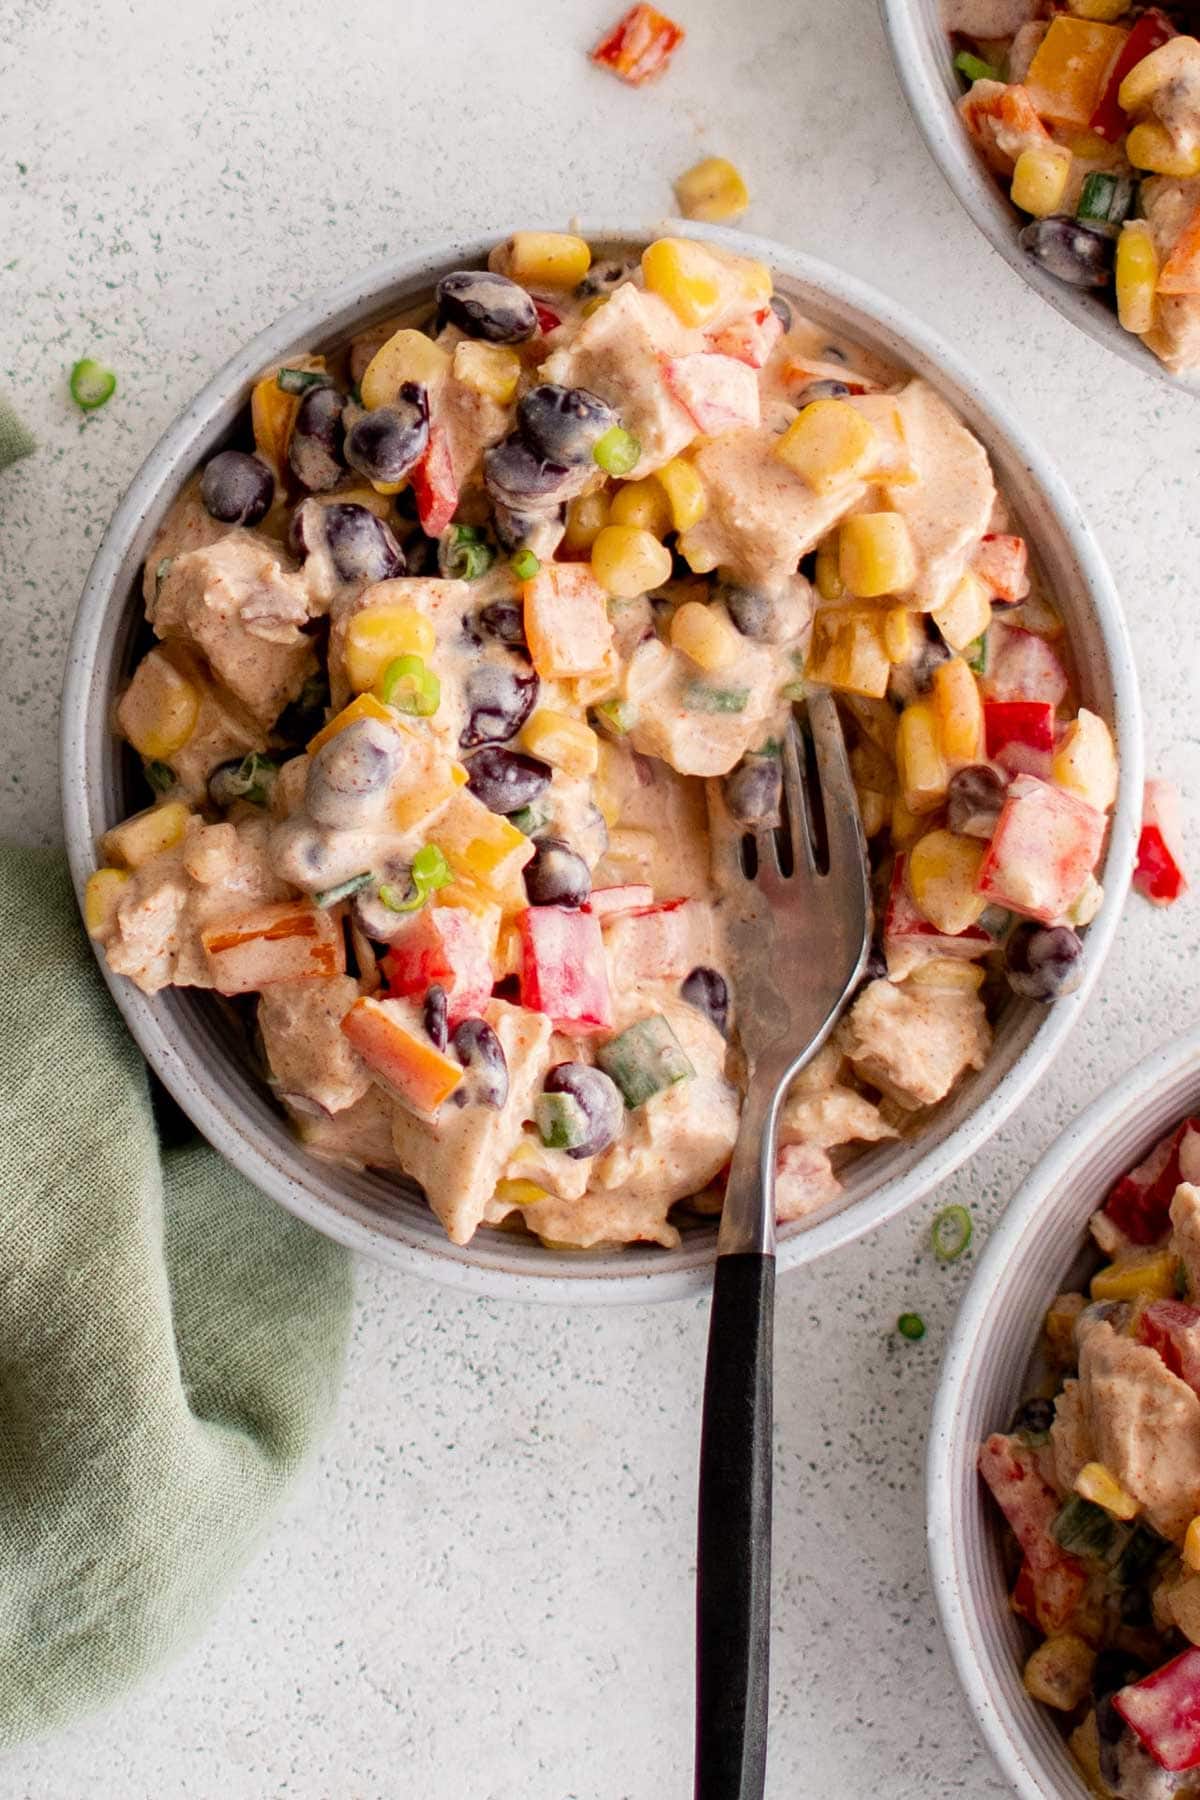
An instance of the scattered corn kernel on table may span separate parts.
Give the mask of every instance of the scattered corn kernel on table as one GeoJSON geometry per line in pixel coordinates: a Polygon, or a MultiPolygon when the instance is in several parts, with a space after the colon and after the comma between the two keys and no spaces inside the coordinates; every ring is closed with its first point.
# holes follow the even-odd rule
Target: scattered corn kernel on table
{"type": "MultiPolygon", "coordinates": [[[[688,38],[662,82],[635,91],[588,64],[585,53],[621,9],[602,0],[533,0],[517,9],[447,0],[398,12],[387,0],[363,0],[350,16],[264,0],[253,16],[225,2],[44,8],[17,0],[0,63],[8,99],[2,162],[12,225],[0,285],[13,395],[43,448],[0,480],[0,560],[6,591],[1,829],[33,842],[54,836],[56,715],[62,651],[75,596],[110,509],[159,433],[217,364],[295,299],[395,250],[508,223],[665,215],[674,177],[710,153],[732,157],[753,195],[746,223],[873,280],[952,340],[1041,435],[1090,513],[1126,598],[1144,685],[1151,769],[1178,782],[1193,820],[1200,802],[1194,683],[1200,407],[1151,384],[1077,334],[1008,271],[942,185],[905,113],[872,1],[760,0],[748,8],[679,0],[688,38]],[[67,396],[67,370],[88,355],[118,372],[116,397],[86,419],[67,396]]],[[[642,1800],[690,1793],[694,1502],[705,1306],[586,1313],[474,1301],[364,1266],[348,1380],[333,1441],[241,1587],[185,1661],[104,1717],[0,1765],[6,1796],[95,1800],[434,1795],[440,1800],[642,1800]]],[[[1200,1004],[1195,903],[1161,914],[1134,900],[1102,984],[1064,1057],[1021,1115],[940,1194],[838,1259],[783,1283],[779,1304],[773,1710],[769,1794],[998,1797],[1005,1791],[963,1714],[926,1589],[921,1468],[927,1406],[947,1328],[987,1225],[1066,1118],[1200,1004]],[[974,1252],[948,1268],[928,1248],[932,1213],[954,1201],[974,1210],[974,1252]],[[896,1331],[898,1315],[917,1313],[928,1329],[917,1343],[896,1331]]]]}

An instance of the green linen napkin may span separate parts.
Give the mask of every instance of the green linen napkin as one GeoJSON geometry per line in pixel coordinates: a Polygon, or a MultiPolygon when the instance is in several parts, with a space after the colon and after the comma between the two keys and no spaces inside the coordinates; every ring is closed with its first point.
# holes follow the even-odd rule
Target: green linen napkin
{"type": "Polygon", "coordinates": [[[60,854],[3,847],[0,854],[0,1750],[113,1698],[195,1634],[256,1544],[333,1410],[348,1329],[352,1278],[347,1254],[266,1199],[205,1144],[160,1145],[146,1069],[95,969],[60,854]]]}
{"type": "Polygon", "coordinates": [[[2,393],[0,393],[0,470],[32,452],[36,448],[35,441],[2,393]]]}

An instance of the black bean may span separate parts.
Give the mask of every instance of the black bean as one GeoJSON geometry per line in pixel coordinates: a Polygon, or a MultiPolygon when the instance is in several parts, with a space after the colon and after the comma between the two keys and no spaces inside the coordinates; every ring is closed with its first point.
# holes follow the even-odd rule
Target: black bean
{"type": "Polygon", "coordinates": [[[478,626],[488,636],[509,647],[526,649],[523,606],[517,601],[496,601],[484,606],[477,615],[478,626]]]}
{"type": "Polygon", "coordinates": [[[781,294],[773,293],[769,303],[771,308],[779,318],[785,332],[791,331],[793,320],[792,310],[788,301],[781,294]]]}
{"type": "Polygon", "coordinates": [[[551,766],[534,757],[493,744],[477,750],[466,762],[469,790],[493,813],[509,815],[533,804],[550,785],[551,766]]]}
{"type": "Polygon", "coordinates": [[[575,471],[565,465],[547,460],[521,435],[514,433],[483,453],[484,485],[494,504],[516,513],[557,503],[564,490],[576,479],[575,471]]]}
{"type": "Polygon", "coordinates": [[[565,387],[555,384],[543,384],[529,390],[519,402],[517,414],[519,431],[538,456],[546,462],[568,466],[593,463],[593,447],[602,436],[618,422],[616,413],[608,404],[586,389],[565,387]]]}
{"type": "Polygon", "coordinates": [[[735,585],[722,585],[717,589],[716,599],[723,600],[734,626],[743,636],[756,641],[772,641],[779,630],[779,606],[772,597],[757,590],[735,585]]]}
{"type": "Polygon", "coordinates": [[[506,742],[519,732],[535,706],[540,686],[537,675],[531,671],[526,674],[510,664],[489,662],[477,665],[468,675],[464,689],[468,718],[460,734],[460,747],[469,749],[488,742],[506,742]]]}
{"type": "Polygon", "coordinates": [[[1007,786],[1005,779],[997,770],[986,764],[966,766],[956,771],[948,786],[947,821],[951,831],[960,835],[986,839],[991,837],[1004,802],[1007,786]]]}
{"type": "Polygon", "coordinates": [[[846,399],[851,393],[851,388],[844,382],[834,379],[820,379],[808,384],[796,397],[795,404],[801,408],[819,399],[846,399]]]}
{"type": "Polygon", "coordinates": [[[1076,286],[1095,287],[1106,285],[1111,276],[1114,248],[1112,238],[1069,217],[1057,216],[1033,220],[1020,232],[1019,241],[1026,253],[1059,279],[1076,286]]]}
{"type": "Polygon", "coordinates": [[[697,966],[685,977],[680,989],[681,997],[707,1016],[723,1037],[727,1034],[729,1006],[728,985],[719,971],[707,966],[697,966]]]}
{"type": "Polygon", "coordinates": [[[566,1155],[579,1160],[600,1154],[619,1136],[623,1127],[625,1108],[621,1093],[610,1077],[601,1070],[582,1062],[567,1062],[556,1065],[548,1073],[543,1084],[546,1092],[567,1094],[574,1098],[588,1121],[588,1135],[582,1143],[569,1149],[566,1155]]]}
{"type": "Polygon", "coordinates": [[[538,841],[536,853],[524,870],[525,888],[531,905],[579,908],[587,901],[591,892],[590,870],[584,861],[563,839],[544,837],[538,841]]]}
{"type": "Polygon", "coordinates": [[[1029,921],[1017,927],[1008,940],[1005,951],[1006,974],[1010,987],[1021,996],[1048,1003],[1076,989],[1082,980],[1082,941],[1073,930],[1065,926],[1044,927],[1029,921]]]}
{"type": "Polygon", "coordinates": [[[306,807],[317,823],[336,829],[359,823],[372,814],[380,796],[395,772],[399,742],[395,734],[375,720],[364,719],[345,728],[319,750],[310,763],[306,783],[306,807]]]}
{"type": "Polygon", "coordinates": [[[355,421],[345,440],[345,458],[351,466],[372,481],[391,483],[405,480],[425,453],[429,440],[429,417],[427,391],[416,383],[404,383],[394,404],[364,413],[355,421]]]}
{"type": "Polygon", "coordinates": [[[445,987],[435,984],[428,989],[423,1002],[423,1022],[426,1033],[439,1051],[445,1052],[448,1044],[448,1002],[445,987]]]}
{"type": "Polygon", "coordinates": [[[441,315],[471,337],[499,343],[518,343],[533,337],[539,327],[533,300],[523,288],[507,277],[487,270],[467,270],[446,275],[438,284],[437,299],[441,315]]]}
{"type": "Polygon", "coordinates": [[[1017,1411],[1011,1428],[1013,1432],[1025,1432],[1040,1436],[1050,1430],[1055,1418],[1055,1403],[1047,1398],[1036,1397],[1025,1401],[1017,1411]]]}
{"type": "Polygon", "coordinates": [[[213,457],[205,467],[201,485],[201,497],[209,515],[222,522],[246,526],[254,525],[266,514],[273,501],[275,484],[271,470],[257,457],[240,451],[226,450],[213,457]]]}
{"type": "Polygon", "coordinates": [[[323,385],[309,389],[300,404],[288,447],[288,463],[300,483],[311,492],[324,492],[334,487],[343,475],[342,453],[344,436],[342,421],[344,398],[333,386],[323,385]]]}
{"type": "Polygon", "coordinates": [[[475,1104],[497,1109],[504,1107],[509,1091],[509,1074],[504,1050],[494,1030],[484,1019],[472,1017],[464,1020],[456,1027],[450,1040],[456,1056],[467,1072],[452,1094],[451,1098],[458,1107],[475,1104]]]}
{"type": "Polygon", "coordinates": [[[782,787],[780,765],[776,758],[748,757],[724,778],[722,785],[725,802],[732,816],[742,824],[753,826],[772,824],[778,822],[782,787]]]}
{"type": "Polygon", "coordinates": [[[378,582],[404,575],[407,569],[403,551],[385,522],[364,505],[339,503],[322,507],[326,543],[336,572],[344,582],[378,582]]]}

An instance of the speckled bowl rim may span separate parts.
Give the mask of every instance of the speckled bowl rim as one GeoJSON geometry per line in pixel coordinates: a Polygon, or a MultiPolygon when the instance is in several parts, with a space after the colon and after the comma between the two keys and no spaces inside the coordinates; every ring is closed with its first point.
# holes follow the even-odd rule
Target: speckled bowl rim
{"type": "Polygon", "coordinates": [[[1146,376],[1192,397],[1200,396],[1200,370],[1185,375],[1170,371],[1133,335],[1122,328],[1115,313],[1096,292],[1071,288],[1021,252],[1016,233],[1028,220],[1011,203],[974,148],[955,106],[962,93],[948,36],[941,24],[938,0],[878,0],[902,90],[928,150],[959,202],[1001,257],[1057,311],[1094,340],[1146,376]]]}
{"type": "Polygon", "coordinates": [[[1087,1789],[1048,1713],[1026,1694],[1021,1683],[1022,1629],[1009,1608],[997,1517],[975,1468],[976,1447],[991,1430],[1005,1430],[1022,1396],[1023,1375],[1034,1353],[1042,1315],[1086,1249],[1087,1220],[1118,1176],[1136,1163],[1175,1122],[1200,1105],[1200,1029],[1195,1029],[1132,1068],[1066,1127],[1016,1195],[987,1244],[962,1303],[945,1352],[932,1411],[926,1463],[927,1551],[933,1590],[950,1654],[970,1709],[998,1764],[1022,1800],[1087,1800],[1087,1789]]]}
{"type": "MultiPolygon", "coordinates": [[[[1086,937],[1081,987],[1050,1009],[1018,1004],[1004,1015],[987,1069],[965,1081],[915,1142],[873,1147],[855,1161],[837,1210],[780,1231],[779,1267],[795,1268],[851,1242],[920,1198],[962,1162],[1012,1113],[1055,1057],[1083,1007],[1113,939],[1132,869],[1142,786],[1142,733],[1136,670],[1118,597],[1097,544],[1061,476],[1010,413],[984,390],[975,372],[883,295],[805,255],[749,235],[672,220],[669,229],[768,261],[788,292],[817,317],[835,318],[847,335],[932,381],[981,438],[1069,616],[1084,698],[1109,719],[1121,750],[1121,771],[1104,872],[1105,900],[1086,937]]],[[[451,1245],[430,1212],[383,1176],[335,1169],[308,1156],[257,1087],[219,1055],[218,1032],[207,1012],[197,1025],[194,992],[168,989],[150,998],[111,973],[98,950],[100,969],[147,1060],[205,1137],[262,1190],[325,1233],[392,1266],[491,1296],[577,1303],[636,1302],[691,1296],[706,1287],[715,1253],[716,1224],[691,1229],[676,1250],[638,1244],[617,1252],[560,1253],[482,1228],[467,1247],[451,1245]]],[[[88,576],[68,652],[61,738],[63,808],[68,855],[80,899],[102,831],[119,818],[117,747],[110,728],[115,642],[132,629],[138,568],[166,506],[205,454],[233,427],[254,377],[269,364],[410,303],[448,269],[480,262],[504,230],[385,262],[294,308],[251,340],[196,396],[147,457],[112,519],[88,576]]],[[[645,243],[665,228],[580,224],[600,253],[645,243]]]]}

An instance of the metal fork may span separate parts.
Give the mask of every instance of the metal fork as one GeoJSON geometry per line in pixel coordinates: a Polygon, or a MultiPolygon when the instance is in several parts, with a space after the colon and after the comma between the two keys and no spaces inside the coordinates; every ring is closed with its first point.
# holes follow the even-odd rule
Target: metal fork
{"type": "Polygon", "coordinates": [[[779,1113],[789,1082],[821,1048],[863,971],[869,951],[872,915],[866,846],[840,722],[831,694],[820,689],[806,700],[811,761],[793,716],[782,747],[783,825],[755,832],[757,868],[752,881],[744,878],[744,860],[729,885],[734,918],[728,932],[741,1038],[749,1080],[720,1223],[710,1319],[700,1462],[697,1592],[697,1682],[695,1800],[760,1800],[765,1777],[769,1660],[776,1139],[779,1113]]]}

